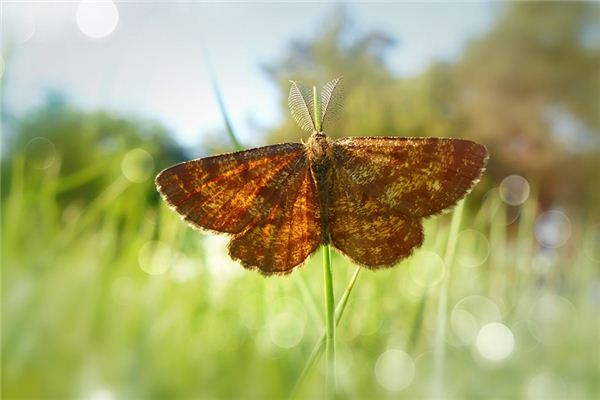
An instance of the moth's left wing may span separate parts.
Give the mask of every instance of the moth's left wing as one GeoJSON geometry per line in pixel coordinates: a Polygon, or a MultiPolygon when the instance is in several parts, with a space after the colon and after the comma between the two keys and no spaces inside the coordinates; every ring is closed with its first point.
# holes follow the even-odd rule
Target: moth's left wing
{"type": "Polygon", "coordinates": [[[277,198],[270,207],[266,218],[233,237],[229,245],[229,252],[232,258],[239,260],[244,267],[257,270],[265,275],[280,274],[289,274],[296,267],[302,264],[318,247],[322,240],[319,203],[316,185],[310,172],[308,158],[304,155],[296,165],[294,172],[280,189],[277,198]]]}
{"type": "Polygon", "coordinates": [[[241,262],[245,267],[258,270],[265,275],[289,273],[319,247],[322,238],[318,198],[315,184],[309,171],[308,160],[304,145],[297,143],[289,143],[269,146],[194,160],[176,165],[161,172],[156,179],[157,188],[167,203],[194,227],[235,235],[229,245],[230,255],[241,262]]]}
{"type": "Polygon", "coordinates": [[[468,140],[441,138],[369,137],[352,137],[334,141],[333,150],[337,168],[342,168],[353,184],[369,197],[390,209],[411,217],[424,217],[438,213],[456,204],[478,181],[485,168],[488,157],[487,149],[482,145],[468,140]]]}

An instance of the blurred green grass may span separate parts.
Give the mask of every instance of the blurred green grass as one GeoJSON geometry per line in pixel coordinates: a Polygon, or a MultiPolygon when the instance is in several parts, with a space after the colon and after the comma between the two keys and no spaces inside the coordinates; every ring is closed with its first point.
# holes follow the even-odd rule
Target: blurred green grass
{"type": "MultiPolygon", "coordinates": [[[[88,203],[58,201],[61,188],[75,186],[86,177],[56,175],[55,161],[41,169],[32,154],[16,153],[2,203],[2,388],[4,398],[287,398],[324,328],[320,256],[316,256],[288,278],[266,278],[245,270],[226,256],[226,238],[190,230],[172,211],[146,194],[153,189],[153,166],[130,152],[110,164],[122,166],[106,172],[113,182],[88,203]]],[[[535,191],[522,206],[510,206],[503,202],[497,189],[492,189],[480,204],[468,198],[458,236],[452,265],[441,266],[449,239],[451,213],[426,221],[426,243],[414,257],[387,271],[361,273],[337,332],[339,387],[342,398],[431,398],[436,378],[447,398],[594,398],[598,393],[599,261],[598,228],[570,213],[570,237],[561,248],[541,248],[534,234],[540,222],[535,191]],[[441,376],[434,377],[435,339],[441,321],[437,314],[441,285],[447,285],[447,306],[440,315],[446,319],[441,376]],[[484,335],[483,325],[500,321],[514,336],[514,349],[505,335],[484,335]]],[[[323,396],[324,370],[322,360],[297,391],[298,398],[317,398],[323,396]]],[[[340,297],[355,268],[335,252],[333,259],[336,298],[340,297]]]]}

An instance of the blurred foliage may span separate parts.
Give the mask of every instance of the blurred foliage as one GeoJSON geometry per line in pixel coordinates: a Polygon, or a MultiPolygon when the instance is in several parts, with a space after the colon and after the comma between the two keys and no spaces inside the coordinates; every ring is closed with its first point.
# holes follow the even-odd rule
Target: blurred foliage
{"type": "MultiPolygon", "coordinates": [[[[18,119],[13,119],[14,128],[3,136],[5,157],[3,158],[2,173],[3,182],[8,183],[2,186],[2,198],[6,196],[5,189],[10,186],[10,178],[13,174],[11,162],[17,157],[22,157],[35,170],[47,169],[59,179],[68,178],[76,181],[76,185],[61,191],[59,197],[64,203],[76,200],[85,201],[95,198],[118,176],[122,175],[124,156],[133,149],[142,149],[150,155],[145,161],[149,164],[140,167],[150,169],[147,174],[154,176],[162,167],[186,159],[183,151],[175,142],[172,134],[156,122],[120,116],[104,111],[87,112],[70,106],[66,98],[59,92],[49,91],[45,103],[41,107],[18,119]]],[[[158,198],[154,190],[148,190],[148,195],[158,198]]]]}
{"type": "Polygon", "coordinates": [[[598,4],[581,2],[575,3],[560,2],[541,6],[534,3],[524,2],[512,5],[488,34],[472,43],[456,67],[456,101],[458,112],[465,121],[466,135],[479,138],[491,147],[495,161],[491,173],[501,178],[511,171],[521,173],[539,182],[543,201],[566,200],[581,202],[587,199],[590,205],[600,202],[600,191],[597,185],[590,186],[587,182],[600,181],[600,110],[600,16],[598,4]],[[587,40],[585,34],[595,30],[596,37],[591,41],[587,40]]]}
{"type": "MultiPolygon", "coordinates": [[[[588,184],[600,180],[600,8],[597,3],[543,3],[517,2],[507,4],[496,24],[488,33],[470,43],[460,58],[455,63],[436,63],[417,76],[395,77],[384,61],[396,41],[381,32],[370,32],[362,36],[354,36],[350,18],[343,10],[315,40],[293,43],[284,57],[266,69],[286,94],[289,89],[288,79],[303,81],[307,84],[319,84],[340,75],[346,80],[344,109],[338,121],[325,129],[332,137],[374,135],[463,137],[480,141],[489,147],[491,158],[487,176],[498,182],[509,173],[519,173],[539,184],[541,201],[548,205],[555,202],[593,205],[600,202],[600,186],[588,184]]],[[[300,133],[291,119],[287,119],[270,133],[270,141],[298,141],[300,133]]],[[[288,110],[283,97],[282,108],[288,110]]]]}
{"type": "MultiPolygon", "coordinates": [[[[2,203],[2,398],[11,399],[131,399],[201,398],[206,399],[289,398],[312,349],[324,330],[321,302],[322,272],[318,255],[288,278],[267,278],[246,270],[226,256],[226,238],[193,231],[163,204],[158,209],[146,194],[154,188],[151,177],[137,184],[118,176],[98,197],[63,208],[55,193],[67,178],[34,167],[18,157],[13,159],[13,175],[2,203]]],[[[516,222],[496,190],[465,216],[458,236],[451,240],[447,214],[427,221],[425,246],[410,259],[389,270],[361,274],[337,333],[340,399],[399,399],[432,398],[431,387],[437,379],[449,399],[484,398],[565,399],[592,399],[596,393],[599,367],[592,350],[597,345],[600,231],[573,219],[570,239],[560,248],[544,248],[537,244],[539,219],[535,196],[517,208],[522,217],[516,222]],[[514,336],[514,343],[501,339],[506,358],[490,361],[490,346],[497,338],[478,339],[482,328],[492,323],[502,323],[514,336]],[[446,324],[444,361],[439,376],[434,373],[439,350],[435,345],[442,322],[446,324]],[[454,261],[445,266],[441,260],[451,242],[456,244],[454,261]],[[442,285],[448,285],[447,307],[438,314],[442,285]],[[399,378],[411,384],[403,390],[394,389],[399,378]],[[396,362],[394,354],[402,354],[409,364],[396,362]],[[516,241],[508,240],[509,232],[517,232],[516,241]]],[[[297,389],[298,399],[315,399],[323,397],[323,362],[319,364],[297,389]]],[[[336,297],[340,296],[355,267],[336,252],[333,258],[336,297]]],[[[101,157],[92,163],[103,166],[101,157]]]]}

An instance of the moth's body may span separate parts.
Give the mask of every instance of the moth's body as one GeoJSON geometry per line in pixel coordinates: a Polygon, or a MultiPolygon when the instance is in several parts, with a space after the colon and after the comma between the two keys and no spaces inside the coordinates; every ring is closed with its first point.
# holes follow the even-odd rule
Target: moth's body
{"type": "Polygon", "coordinates": [[[307,156],[309,163],[311,176],[317,187],[319,203],[321,232],[323,245],[329,243],[329,215],[330,211],[329,202],[329,195],[332,185],[334,156],[333,158],[333,142],[322,132],[314,131],[310,136],[305,144],[307,156]]]}
{"type": "MultiPolygon", "coordinates": [[[[157,188],[167,203],[194,227],[233,235],[228,247],[231,257],[240,261],[244,267],[257,270],[266,275],[289,273],[301,264],[324,243],[329,243],[357,264],[373,269],[393,266],[423,243],[422,219],[440,212],[456,204],[477,182],[486,164],[487,152],[484,146],[467,140],[451,139],[391,137],[359,137],[331,140],[323,133],[314,102],[303,88],[293,81],[289,99],[292,113],[301,127],[311,133],[306,143],[285,143],[194,160],[165,169],[156,178],[157,188]]],[[[338,79],[327,84],[321,94],[323,123],[329,121],[334,106],[333,95],[338,85],[338,79]]]]}

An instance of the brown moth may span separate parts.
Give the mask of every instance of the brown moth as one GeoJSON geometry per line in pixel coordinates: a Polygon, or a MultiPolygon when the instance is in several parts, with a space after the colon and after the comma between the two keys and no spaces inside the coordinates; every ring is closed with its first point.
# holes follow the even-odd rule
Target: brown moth
{"type": "Polygon", "coordinates": [[[284,143],[184,162],[163,170],[156,178],[156,185],[165,201],[195,228],[230,234],[229,253],[245,267],[266,274],[287,274],[300,265],[322,244],[330,243],[343,254],[359,265],[372,269],[392,267],[423,243],[422,219],[440,212],[456,204],[478,181],[486,165],[488,153],[483,145],[468,140],[439,138],[381,137],[354,137],[332,140],[327,137],[319,125],[319,119],[326,125],[336,108],[335,96],[339,89],[339,78],[328,83],[322,90],[316,110],[312,95],[298,83],[292,82],[289,103],[294,117],[302,129],[312,132],[306,143],[284,143]]]}

